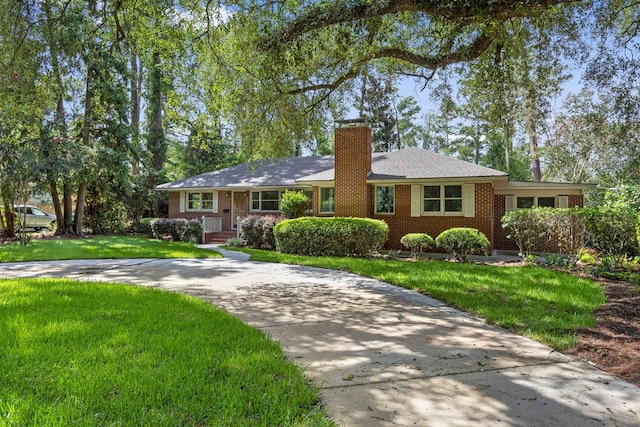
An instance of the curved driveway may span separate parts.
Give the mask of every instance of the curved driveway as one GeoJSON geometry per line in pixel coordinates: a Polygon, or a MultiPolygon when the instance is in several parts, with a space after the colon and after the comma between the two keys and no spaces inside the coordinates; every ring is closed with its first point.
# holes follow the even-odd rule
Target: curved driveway
{"type": "Polygon", "coordinates": [[[640,388],[618,379],[533,341],[489,325],[417,293],[344,272],[297,266],[249,262],[244,254],[223,251],[226,259],[188,260],[95,260],[0,264],[0,277],[67,277],[151,286],[194,295],[223,308],[280,341],[288,357],[305,368],[309,376],[321,389],[322,400],[333,419],[347,426],[640,426],[640,388]]]}

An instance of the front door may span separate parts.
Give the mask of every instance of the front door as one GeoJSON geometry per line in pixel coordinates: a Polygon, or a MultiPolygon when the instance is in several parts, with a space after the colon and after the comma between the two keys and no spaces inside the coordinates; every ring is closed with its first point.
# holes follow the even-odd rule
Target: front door
{"type": "Polygon", "coordinates": [[[248,210],[248,198],[246,192],[233,192],[232,217],[232,228],[237,229],[238,216],[240,220],[247,216],[248,210]]]}

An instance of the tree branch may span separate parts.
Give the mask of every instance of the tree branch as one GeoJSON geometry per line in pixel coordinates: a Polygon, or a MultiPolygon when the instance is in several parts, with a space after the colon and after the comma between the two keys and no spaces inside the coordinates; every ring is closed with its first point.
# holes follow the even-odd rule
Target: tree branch
{"type": "Polygon", "coordinates": [[[345,82],[349,80],[358,76],[360,71],[359,69],[353,69],[345,74],[341,76],[331,83],[328,83],[311,85],[287,91],[287,94],[291,95],[307,93],[312,91],[325,90],[332,92],[345,82]]]}
{"type": "Polygon", "coordinates": [[[281,31],[273,35],[266,40],[268,46],[275,46],[288,43],[309,32],[338,24],[374,18],[403,12],[422,13],[431,17],[462,23],[484,22],[493,20],[502,21],[512,18],[527,16],[546,10],[555,5],[578,2],[579,0],[479,0],[473,2],[458,0],[447,2],[439,0],[389,0],[385,2],[356,2],[343,0],[329,7],[325,4],[310,6],[294,19],[281,31]]]}
{"type": "Polygon", "coordinates": [[[396,48],[382,48],[372,55],[372,59],[387,58],[398,59],[405,62],[425,68],[433,70],[455,63],[462,62],[471,61],[477,58],[488,49],[494,39],[484,34],[479,36],[469,45],[460,50],[433,56],[427,56],[419,55],[404,49],[396,48]]]}
{"type": "MultiPolygon", "coordinates": [[[[367,63],[371,60],[385,58],[391,58],[396,59],[434,71],[444,66],[463,61],[470,61],[477,58],[488,49],[492,42],[492,38],[486,35],[481,34],[469,45],[457,51],[445,53],[440,55],[426,56],[419,55],[407,50],[398,48],[381,48],[365,58],[361,61],[361,65],[367,63]]],[[[314,91],[327,90],[329,94],[345,82],[358,76],[360,72],[361,66],[353,66],[350,71],[344,74],[330,83],[323,83],[305,86],[285,92],[291,95],[301,94],[314,91]]],[[[429,81],[433,76],[433,72],[430,76],[420,75],[429,81]]]]}

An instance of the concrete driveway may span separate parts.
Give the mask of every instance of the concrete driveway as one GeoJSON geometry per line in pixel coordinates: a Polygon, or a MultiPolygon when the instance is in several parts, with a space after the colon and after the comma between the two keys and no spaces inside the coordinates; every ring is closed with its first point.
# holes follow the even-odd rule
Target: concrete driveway
{"type": "Polygon", "coordinates": [[[224,251],[226,259],[194,260],[101,260],[0,264],[0,277],[67,277],[144,285],[195,295],[229,311],[249,324],[259,328],[281,343],[288,357],[304,367],[309,376],[321,389],[321,395],[328,412],[339,424],[349,426],[640,426],[640,388],[612,376],[533,341],[494,327],[417,293],[344,272],[297,266],[249,262],[243,254],[224,251]]]}

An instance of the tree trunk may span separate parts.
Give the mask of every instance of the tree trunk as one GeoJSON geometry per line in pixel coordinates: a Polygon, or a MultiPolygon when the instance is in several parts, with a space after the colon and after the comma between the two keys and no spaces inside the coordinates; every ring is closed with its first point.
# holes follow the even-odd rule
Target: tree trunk
{"type": "Polygon", "coordinates": [[[61,206],[60,201],[57,185],[54,179],[50,179],[49,182],[50,190],[55,214],[57,219],[56,226],[55,235],[61,235],[65,232],[64,225],[65,220],[61,206]]]}
{"type": "Polygon", "coordinates": [[[530,158],[531,171],[533,176],[533,182],[541,182],[541,171],[540,162],[538,154],[538,135],[537,128],[538,122],[536,118],[536,110],[530,97],[525,98],[526,108],[526,129],[529,136],[530,158]]]}
{"type": "Polygon", "coordinates": [[[66,181],[63,185],[63,221],[64,225],[63,232],[66,236],[74,233],[72,223],[73,225],[73,217],[72,196],[70,184],[66,181]]]}
{"type": "MultiPolygon", "coordinates": [[[[154,52],[152,62],[152,68],[149,74],[150,78],[149,87],[150,96],[149,103],[149,117],[150,123],[148,137],[148,146],[152,153],[153,177],[150,188],[153,189],[157,183],[157,175],[162,171],[166,154],[166,150],[164,138],[163,120],[163,99],[164,95],[163,86],[163,75],[160,63],[160,58],[158,53],[154,52]]],[[[156,191],[155,200],[155,215],[159,217],[162,213],[163,207],[163,199],[161,194],[156,191]]]]}
{"type": "MultiPolygon", "coordinates": [[[[138,63],[138,58],[132,48],[130,61],[131,73],[131,89],[130,93],[131,97],[131,123],[133,144],[137,149],[139,146],[140,122],[140,92],[139,77],[141,73],[138,63]]],[[[135,157],[132,161],[132,172],[135,176],[139,174],[139,159],[135,157]]]]}
{"type": "Polygon", "coordinates": [[[5,199],[3,201],[3,205],[6,224],[5,233],[5,237],[10,238],[15,237],[15,216],[13,210],[13,206],[5,199]]]}
{"type": "MultiPolygon", "coordinates": [[[[93,65],[91,61],[88,61],[87,66],[84,117],[82,132],[82,141],[85,146],[89,146],[91,143],[91,122],[94,92],[93,91],[93,65]]],[[[84,212],[87,184],[86,179],[82,178],[82,179],[78,187],[74,225],[74,233],[79,236],[83,236],[83,228],[84,212]]]]}
{"type": "Polygon", "coordinates": [[[538,154],[538,135],[534,124],[529,130],[530,152],[531,168],[534,182],[541,182],[541,169],[540,162],[538,154]]]}

